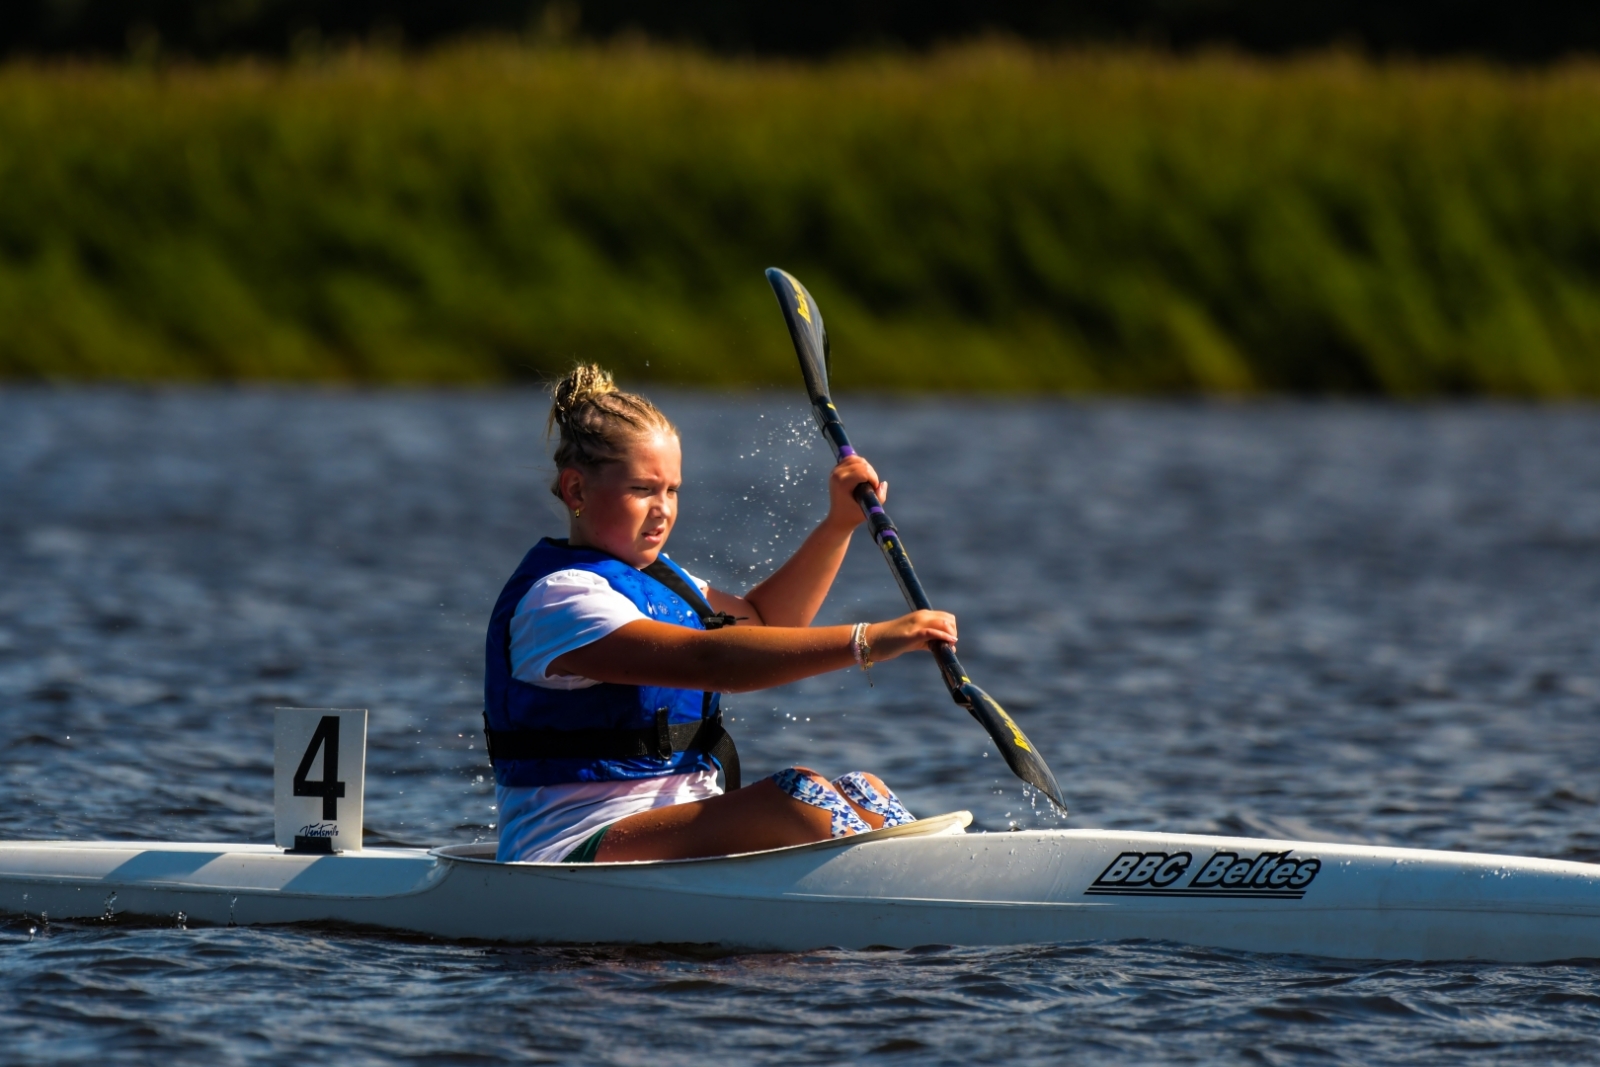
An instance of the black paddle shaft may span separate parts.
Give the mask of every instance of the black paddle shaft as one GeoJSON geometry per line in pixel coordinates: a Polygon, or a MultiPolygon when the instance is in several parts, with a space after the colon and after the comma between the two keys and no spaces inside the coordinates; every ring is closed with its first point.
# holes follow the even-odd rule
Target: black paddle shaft
{"type": "MultiPolygon", "coordinates": [[[[818,307],[799,281],[776,267],[765,272],[778,298],[795,345],[815,418],[837,461],[855,455],[839,415],[828,394],[829,343],[818,307]]],[[[951,644],[941,641],[931,643],[931,650],[953,700],[970,712],[992,737],[1011,770],[1023,781],[1036,787],[1064,814],[1067,809],[1057,781],[1042,757],[1004,709],[966,675],[951,644]]],[[[892,521],[873,488],[863,482],[853,494],[865,514],[875,543],[879,546],[908,605],[914,610],[931,610],[931,604],[892,521]]]]}

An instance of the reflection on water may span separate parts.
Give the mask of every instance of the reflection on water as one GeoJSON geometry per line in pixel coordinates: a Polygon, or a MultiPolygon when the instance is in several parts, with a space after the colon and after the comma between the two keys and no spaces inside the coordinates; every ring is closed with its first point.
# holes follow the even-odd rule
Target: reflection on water
{"type": "MultiPolygon", "coordinates": [[[[844,399],[851,436],[892,482],[891,507],[934,601],[961,616],[963,661],[1043,749],[1074,808],[1070,824],[1278,834],[1591,859],[1600,858],[1595,604],[1600,562],[1600,418],[1583,409],[892,403],[844,399]]],[[[536,393],[0,392],[0,785],[9,836],[270,840],[272,706],[371,707],[367,816],[373,840],[430,843],[492,837],[495,814],[478,732],[482,627],[498,587],[532,539],[557,530],[536,393]]],[[[541,1059],[788,1062],[852,1057],[870,1049],[924,1061],[1103,1059],[1464,1057],[1470,1050],[1592,1058],[1595,1006],[1587,968],[1359,967],[1133,945],[719,957],[655,950],[489,949],[334,933],[12,924],[0,928],[7,1058],[232,1061],[541,1059]]],[[[801,759],[823,770],[878,769],[920,812],[970,808],[984,827],[1055,824],[1033,808],[922,656],[877,667],[872,689],[854,671],[730,701],[749,776],[801,759]]],[[[685,434],[687,487],[673,556],[723,587],[742,589],[821,515],[826,457],[796,396],[661,396],[685,434]]],[[[885,566],[862,535],[822,621],[882,618],[902,609],[885,566]]]]}

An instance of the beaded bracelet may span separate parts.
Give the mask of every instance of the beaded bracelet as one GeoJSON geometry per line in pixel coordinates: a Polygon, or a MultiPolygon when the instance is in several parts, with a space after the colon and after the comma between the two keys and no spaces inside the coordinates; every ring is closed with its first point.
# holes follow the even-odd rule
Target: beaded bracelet
{"type": "Polygon", "coordinates": [[[873,686],[870,674],[870,669],[873,664],[871,648],[866,639],[867,622],[856,623],[852,631],[851,640],[852,651],[856,662],[868,680],[869,687],[873,686]]]}

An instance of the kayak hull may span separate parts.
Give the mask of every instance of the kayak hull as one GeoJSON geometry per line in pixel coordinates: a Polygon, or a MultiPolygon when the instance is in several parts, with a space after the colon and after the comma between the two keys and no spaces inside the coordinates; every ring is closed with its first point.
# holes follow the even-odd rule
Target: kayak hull
{"type": "Polygon", "coordinates": [[[1325,843],[1094,830],[965,834],[962,813],[850,839],[707,860],[619,864],[497,864],[486,845],[431,850],[378,848],[324,856],[286,853],[271,846],[116,842],[0,842],[0,912],[50,920],[95,920],[127,916],[217,924],[344,923],[451,939],[557,943],[699,943],[758,950],[1020,944],[1149,939],[1245,951],[1362,959],[1541,961],[1600,956],[1600,866],[1561,861],[1325,843]]]}

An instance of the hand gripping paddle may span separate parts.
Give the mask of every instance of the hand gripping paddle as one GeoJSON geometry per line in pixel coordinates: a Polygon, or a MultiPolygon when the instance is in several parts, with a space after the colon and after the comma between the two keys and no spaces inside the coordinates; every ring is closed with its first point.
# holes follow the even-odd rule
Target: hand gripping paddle
{"type": "MultiPolygon", "coordinates": [[[[798,280],[778,268],[769,268],[765,273],[777,297],[793,340],[815,417],[821,432],[839,460],[854,454],[828,389],[829,347],[827,335],[818,306],[798,280]]],[[[992,738],[1016,777],[1038,789],[1065,815],[1066,806],[1055,777],[1032,744],[1003,708],[967,677],[950,643],[934,642],[931,649],[953,700],[971,713],[992,738]]],[[[880,547],[909,606],[915,611],[932,608],[902,543],[901,538],[870,485],[861,484],[853,494],[869,521],[873,538],[880,547]]]]}

